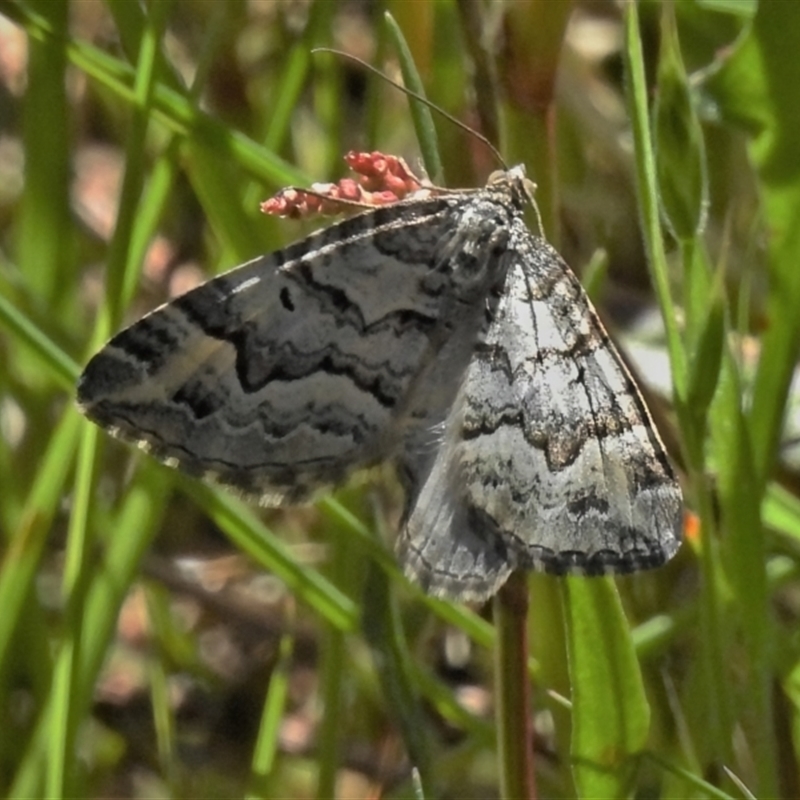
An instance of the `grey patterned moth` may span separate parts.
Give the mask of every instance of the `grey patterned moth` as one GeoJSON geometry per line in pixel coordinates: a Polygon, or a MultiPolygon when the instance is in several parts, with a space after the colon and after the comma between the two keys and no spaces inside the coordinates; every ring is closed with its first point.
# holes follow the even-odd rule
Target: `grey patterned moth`
{"type": "Polygon", "coordinates": [[[168,464],[267,505],[303,503],[321,490],[341,484],[351,472],[391,461],[403,485],[407,499],[396,551],[406,574],[434,596],[479,602],[493,595],[516,568],[592,576],[636,571],[663,565],[679,548],[683,518],[681,490],[642,396],[579,283],[557,251],[526,227],[523,215],[532,198],[522,165],[494,174],[482,190],[429,189],[331,225],[286,248],[252,260],[161,306],[112,338],[89,362],[76,389],[80,408],[91,420],[168,464]]]}

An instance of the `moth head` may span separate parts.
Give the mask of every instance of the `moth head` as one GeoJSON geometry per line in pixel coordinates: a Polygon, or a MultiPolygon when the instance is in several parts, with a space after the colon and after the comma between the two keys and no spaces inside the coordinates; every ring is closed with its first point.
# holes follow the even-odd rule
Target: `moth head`
{"type": "Polygon", "coordinates": [[[487,183],[487,188],[496,188],[510,195],[514,205],[521,209],[530,204],[535,206],[534,195],[536,188],[536,184],[526,176],[525,165],[519,164],[507,170],[497,170],[490,174],[487,183]]]}
{"type": "Polygon", "coordinates": [[[540,213],[534,197],[537,186],[534,181],[527,178],[524,164],[519,164],[507,170],[499,170],[492,173],[487,182],[487,188],[497,190],[508,196],[515,207],[521,211],[529,205],[533,208],[537,220],[540,235],[544,238],[544,231],[540,213]]]}

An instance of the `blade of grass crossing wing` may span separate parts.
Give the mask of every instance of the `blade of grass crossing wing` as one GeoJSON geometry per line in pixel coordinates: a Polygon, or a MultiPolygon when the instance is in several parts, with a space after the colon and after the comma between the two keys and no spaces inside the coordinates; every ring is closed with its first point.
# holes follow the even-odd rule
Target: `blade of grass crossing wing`
{"type": "Polygon", "coordinates": [[[180,481],[184,490],[226,534],[237,546],[283,580],[295,596],[306,603],[330,623],[345,631],[351,631],[356,627],[358,618],[357,608],[351,600],[316,571],[301,564],[292,556],[286,545],[258,520],[253,513],[234,497],[212,489],[189,479],[180,481]]]}

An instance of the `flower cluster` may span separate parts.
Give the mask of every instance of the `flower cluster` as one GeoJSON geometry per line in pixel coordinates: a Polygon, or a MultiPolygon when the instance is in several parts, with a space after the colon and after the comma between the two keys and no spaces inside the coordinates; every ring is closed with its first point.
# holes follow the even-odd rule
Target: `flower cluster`
{"type": "Polygon", "coordinates": [[[372,207],[392,204],[401,200],[413,193],[428,191],[421,179],[414,174],[402,158],[375,151],[370,153],[352,151],[345,156],[345,161],[358,178],[344,178],[336,183],[315,183],[308,189],[289,187],[280,191],[275,195],[261,204],[261,211],[271,215],[295,218],[301,218],[319,214],[327,215],[341,213],[344,206],[372,207]]]}

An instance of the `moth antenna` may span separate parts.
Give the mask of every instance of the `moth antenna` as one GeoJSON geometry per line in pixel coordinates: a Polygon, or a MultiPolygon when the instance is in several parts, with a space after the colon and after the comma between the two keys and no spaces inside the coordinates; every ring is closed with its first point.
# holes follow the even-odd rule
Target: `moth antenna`
{"type": "MultiPolygon", "coordinates": [[[[532,191],[529,194],[531,205],[535,215],[540,236],[544,239],[546,239],[545,231],[542,218],[541,213],[532,191]]],[[[533,188],[535,189],[536,185],[532,183],[533,188]]]]}
{"type": "Polygon", "coordinates": [[[334,54],[350,60],[358,64],[395,88],[422,103],[443,117],[462,130],[470,134],[483,144],[492,154],[504,170],[508,170],[508,166],[499,151],[488,138],[465,123],[461,121],[422,95],[393,80],[371,64],[358,57],[336,49],[324,47],[312,48],[311,53],[325,52],[334,54]]]}

